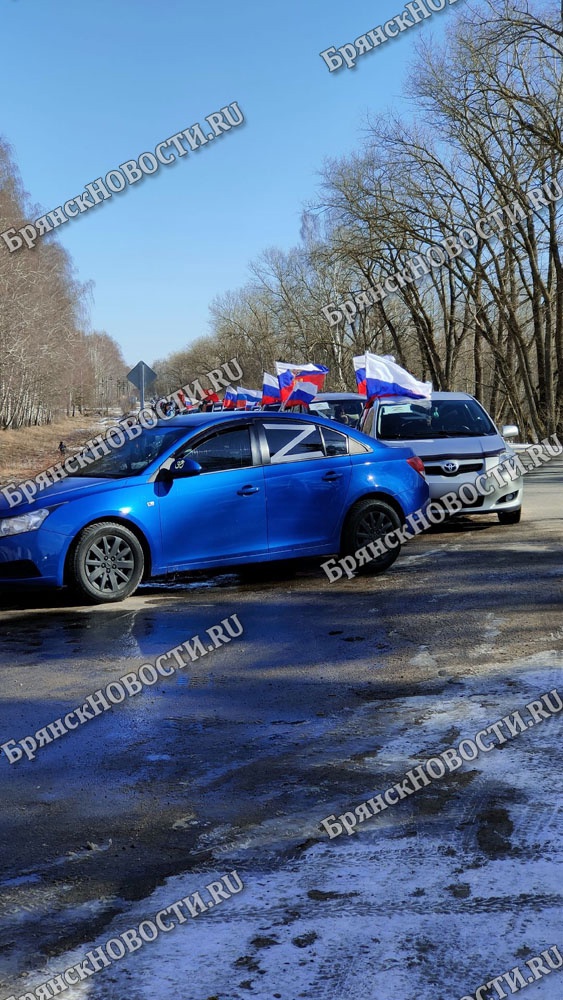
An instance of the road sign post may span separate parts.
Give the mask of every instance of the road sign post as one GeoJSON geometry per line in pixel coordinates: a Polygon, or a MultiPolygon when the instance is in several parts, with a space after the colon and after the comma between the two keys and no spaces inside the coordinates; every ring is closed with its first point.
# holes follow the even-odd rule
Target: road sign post
{"type": "Polygon", "coordinates": [[[142,411],[145,406],[145,388],[153,383],[157,379],[157,375],[145,362],[141,361],[128,373],[127,378],[140,392],[140,407],[142,411]]]}

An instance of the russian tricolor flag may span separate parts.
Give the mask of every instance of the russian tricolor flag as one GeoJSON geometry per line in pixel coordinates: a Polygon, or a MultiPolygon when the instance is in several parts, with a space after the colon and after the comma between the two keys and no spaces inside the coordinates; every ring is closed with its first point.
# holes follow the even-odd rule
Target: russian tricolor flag
{"type": "Polygon", "coordinates": [[[291,392],[294,382],[294,377],[292,371],[287,370],[278,373],[278,381],[280,392],[281,401],[285,401],[291,392]]]}
{"type": "Polygon", "coordinates": [[[365,355],[356,357],[353,360],[359,392],[366,395],[368,399],[391,396],[405,396],[411,398],[429,398],[432,391],[432,383],[419,381],[402,367],[396,364],[393,357],[389,355],[383,356],[367,353],[365,355]]]}
{"type": "Polygon", "coordinates": [[[293,386],[296,381],[306,381],[315,385],[317,389],[317,392],[322,391],[326,377],[329,371],[327,367],[310,363],[299,365],[293,365],[289,363],[280,362],[276,362],[276,371],[278,375],[281,393],[281,397],[284,401],[288,398],[293,386]]]}
{"type": "Polygon", "coordinates": [[[264,371],[263,376],[263,382],[262,397],[261,401],[262,405],[269,404],[281,403],[281,391],[278,377],[272,375],[264,371]]]}
{"type": "Polygon", "coordinates": [[[365,396],[367,395],[366,380],[365,357],[361,356],[353,359],[355,374],[357,385],[357,392],[365,396]]]}
{"type": "Polygon", "coordinates": [[[246,388],[239,386],[237,389],[236,408],[245,410],[260,405],[261,397],[262,395],[260,391],[246,388]]]}
{"type": "Polygon", "coordinates": [[[223,403],[223,409],[228,410],[235,409],[237,401],[237,392],[232,386],[228,386],[225,391],[223,403]]]}
{"type": "Polygon", "coordinates": [[[279,376],[288,372],[297,380],[305,380],[317,385],[317,391],[321,391],[324,386],[324,382],[329,370],[326,366],[310,363],[298,365],[282,362],[276,362],[276,371],[279,376]]]}
{"type": "Polygon", "coordinates": [[[308,405],[317,394],[318,388],[316,384],[300,380],[296,380],[293,388],[284,403],[285,408],[300,404],[308,405]]]}

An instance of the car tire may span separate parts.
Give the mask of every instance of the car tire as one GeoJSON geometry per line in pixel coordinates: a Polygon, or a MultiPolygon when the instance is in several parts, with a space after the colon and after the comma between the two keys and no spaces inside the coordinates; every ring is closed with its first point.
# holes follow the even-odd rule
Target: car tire
{"type": "Polygon", "coordinates": [[[519,509],[505,512],[498,512],[498,519],[501,524],[505,525],[518,524],[521,519],[521,508],[517,508],[519,509]]]}
{"type": "Polygon", "coordinates": [[[98,522],[87,527],[78,535],[71,557],[69,567],[70,583],[73,589],[90,603],[112,603],[121,601],[130,596],[136,589],[143,575],[144,567],[144,555],[142,547],[136,535],[122,524],[111,522],[98,522]]]}
{"type": "MultiPolygon", "coordinates": [[[[388,533],[401,527],[401,519],[393,507],[383,501],[367,499],[356,504],[349,512],[342,538],[342,555],[354,556],[358,550],[383,537],[388,533]]],[[[373,558],[366,564],[357,570],[361,573],[369,573],[374,574],[383,572],[393,564],[399,555],[401,546],[398,544],[383,555],[373,558]]]]}

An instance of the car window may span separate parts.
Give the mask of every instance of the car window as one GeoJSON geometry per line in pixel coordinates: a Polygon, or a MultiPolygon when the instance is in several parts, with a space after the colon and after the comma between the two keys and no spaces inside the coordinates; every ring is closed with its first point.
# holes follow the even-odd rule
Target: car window
{"type": "Polygon", "coordinates": [[[492,435],[496,433],[494,426],[483,409],[472,399],[445,399],[441,400],[422,400],[398,404],[380,403],[378,415],[378,437],[384,440],[409,440],[426,438],[492,435]]]}
{"type": "MultiPolygon", "coordinates": [[[[87,448],[81,453],[86,460],[90,460],[89,464],[68,474],[73,477],[93,478],[122,478],[141,474],[157,458],[173,445],[176,440],[185,435],[185,428],[165,428],[160,427],[139,430],[136,437],[125,441],[121,447],[92,461],[95,455],[99,454],[100,448],[87,448]]],[[[104,446],[109,451],[108,445],[104,446]]]]}
{"type": "Polygon", "coordinates": [[[332,457],[344,455],[348,455],[348,437],[344,434],[332,429],[323,426],[322,431],[325,447],[325,452],[327,456],[332,457]]]}
{"type": "Polygon", "coordinates": [[[311,413],[328,418],[352,427],[357,427],[364,407],[364,401],[355,399],[350,400],[344,399],[338,399],[329,401],[321,400],[313,401],[309,408],[311,413]]]}
{"type": "Polygon", "coordinates": [[[374,408],[373,406],[365,411],[365,415],[363,419],[360,423],[359,429],[364,433],[368,435],[373,434],[374,408]]]}
{"type": "Polygon", "coordinates": [[[350,455],[357,455],[362,454],[369,453],[373,450],[369,446],[359,441],[354,438],[349,438],[349,451],[350,455]]]}
{"type": "Polygon", "coordinates": [[[323,443],[318,426],[314,423],[286,422],[281,423],[265,422],[263,425],[266,436],[270,457],[271,464],[300,461],[310,459],[323,458],[325,454],[323,443]]]}
{"type": "Polygon", "coordinates": [[[247,426],[211,433],[192,447],[188,447],[179,452],[176,458],[190,458],[197,462],[201,465],[203,472],[212,472],[237,469],[253,466],[250,436],[250,430],[247,426]]]}

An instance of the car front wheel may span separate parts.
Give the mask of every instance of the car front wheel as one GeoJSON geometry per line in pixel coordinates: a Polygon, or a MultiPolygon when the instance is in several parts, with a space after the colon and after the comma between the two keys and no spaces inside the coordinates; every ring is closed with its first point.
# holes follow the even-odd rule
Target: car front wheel
{"type": "MultiPolygon", "coordinates": [[[[365,548],[371,542],[375,542],[381,539],[390,532],[400,528],[401,522],[399,515],[391,506],[380,500],[365,500],[357,504],[349,513],[342,540],[342,554],[354,556],[358,550],[365,548]]],[[[368,548],[369,562],[359,568],[359,572],[381,573],[391,566],[398,557],[400,550],[400,543],[388,549],[383,554],[372,557],[368,548]]]]}
{"type": "Polygon", "coordinates": [[[76,591],[90,602],[101,603],[118,602],[130,596],[136,589],[143,575],[144,563],[143,549],[137,537],[127,528],[121,524],[109,522],[101,522],[87,527],[78,536],[70,564],[70,581],[76,591]]]}

